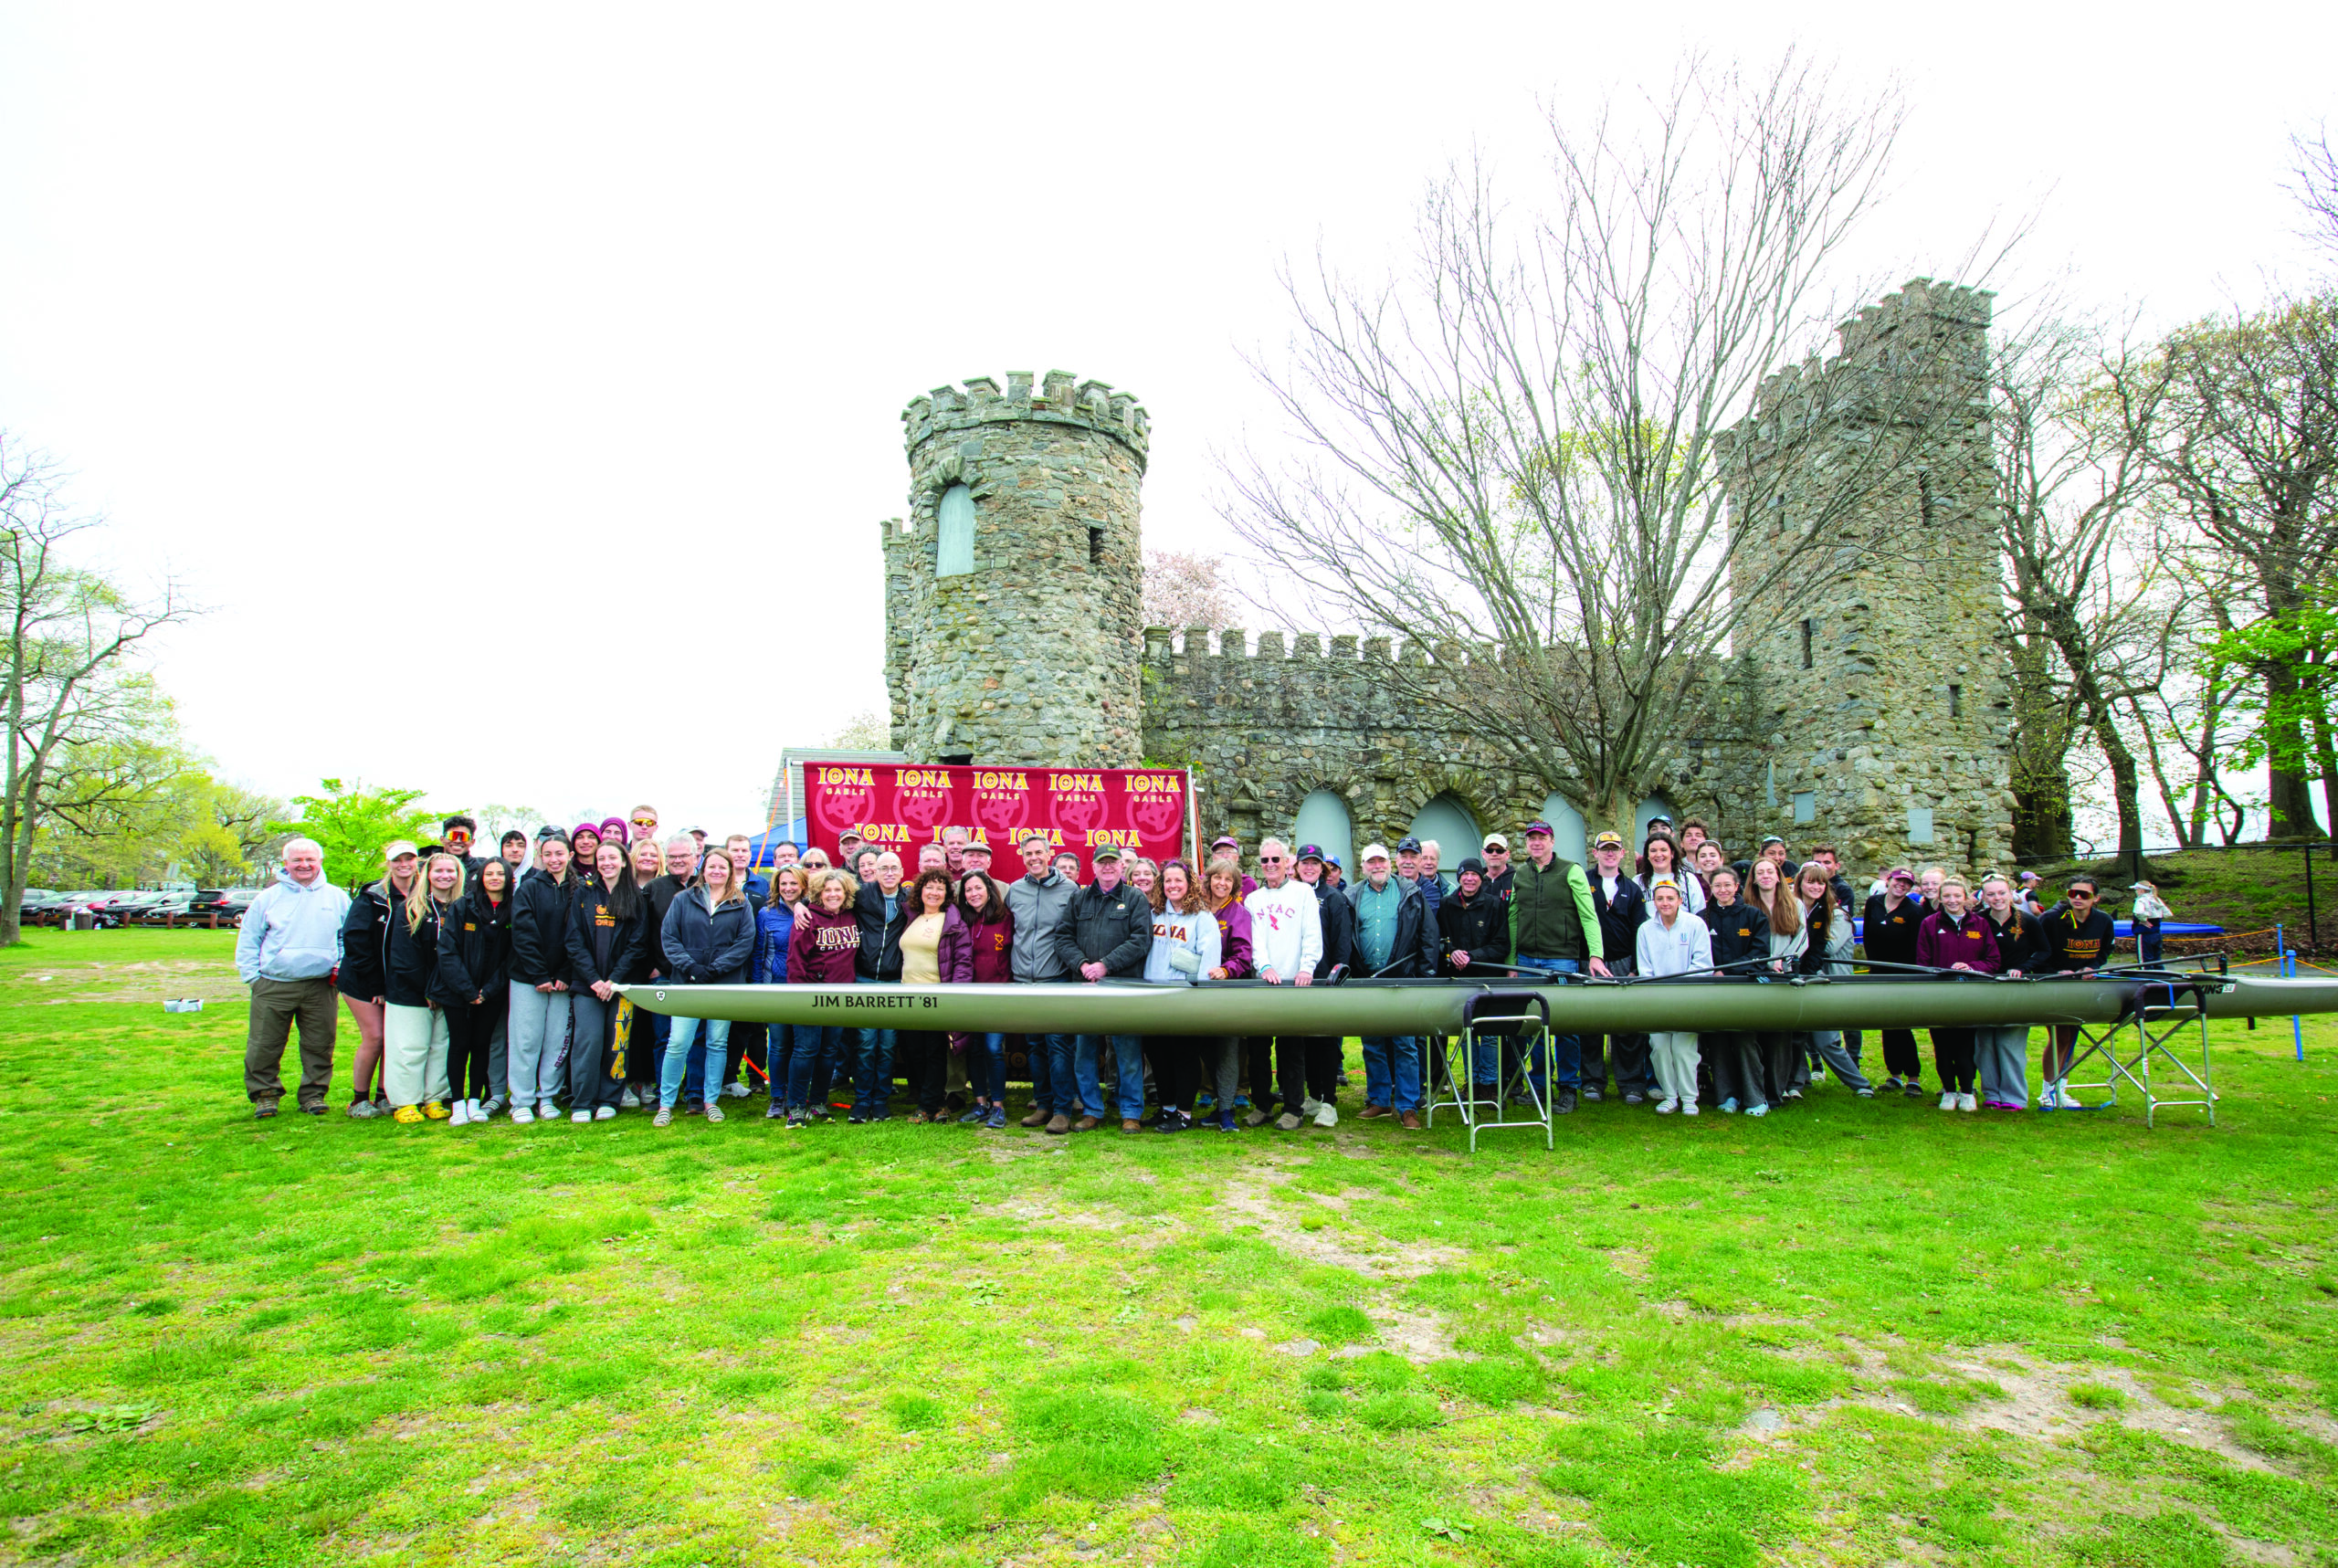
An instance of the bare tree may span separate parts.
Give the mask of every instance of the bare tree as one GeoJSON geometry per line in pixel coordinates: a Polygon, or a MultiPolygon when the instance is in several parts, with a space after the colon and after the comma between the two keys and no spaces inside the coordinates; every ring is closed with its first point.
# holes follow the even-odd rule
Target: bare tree
{"type": "MultiPolygon", "coordinates": [[[[2165,403],[2151,450],[2163,479],[2203,542],[2224,554],[2238,593],[2253,601],[2236,621],[2294,622],[2328,602],[2338,564],[2338,294],[2280,304],[2258,315],[2203,322],[2176,333],[2165,346],[2165,403]]],[[[2269,805],[2274,835],[2316,835],[2304,760],[2311,752],[2298,716],[2301,669],[2293,658],[2253,659],[2250,669],[2268,728],[2269,805]]],[[[2338,770],[2324,768],[2323,788],[2332,806],[2338,806],[2338,770]]]]}
{"type": "Polygon", "coordinates": [[[153,698],[148,683],[124,673],[123,658],[156,629],[183,618],[188,610],[167,584],[153,601],[135,602],[102,576],[70,563],[68,546],[97,521],[67,509],[58,471],[48,458],[20,449],[0,433],[0,613],[7,641],[0,652],[0,704],[5,702],[7,748],[5,779],[0,779],[0,881],[6,898],[0,909],[0,946],[19,942],[19,910],[40,830],[51,811],[77,802],[89,809],[140,784],[125,772],[109,775],[108,749],[133,743],[152,720],[153,698]]]}
{"type": "Polygon", "coordinates": [[[1288,370],[1258,368],[1304,447],[1299,460],[1272,468],[1254,459],[1232,471],[1224,512],[1257,552],[1343,600],[1367,630],[1390,632],[1435,655],[1435,662],[1395,660],[1386,678],[1401,697],[1453,712],[1532,775],[1584,801],[1596,822],[1630,827],[1633,804],[1659,779],[1666,747],[1711,716],[1728,657],[1796,617],[1833,581],[1840,525],[1907,478],[1906,456],[1925,439],[1922,365],[1901,377],[1805,377],[1791,405],[1764,417],[1756,464],[1732,440],[1765,376],[1799,358],[1842,313],[1821,291],[1847,235],[1871,205],[1902,114],[1895,98],[1846,102],[1814,68],[1791,58],[1759,79],[1691,61],[1640,116],[1605,106],[1580,128],[1551,113],[1551,209],[1521,221],[1509,211],[1483,164],[1459,167],[1428,193],[1410,274],[1359,288],[1320,263],[1311,280],[1284,279],[1298,319],[1288,370]],[[1787,474],[1797,474],[1791,521],[1742,540],[1732,511],[1775,520],[1787,474]],[[1855,416],[1869,438],[1842,444],[1838,428],[1855,416]],[[1833,465],[1800,461],[1833,441],[1833,465]]]}
{"type": "Polygon", "coordinates": [[[1190,627],[1223,628],[1232,623],[1232,601],[1218,557],[1206,553],[1146,551],[1142,590],[1143,624],[1180,630],[1190,627]]]}
{"type": "MultiPolygon", "coordinates": [[[[2136,670],[2148,671],[2154,633],[2172,620],[2171,576],[2157,568],[2141,511],[2156,479],[2146,456],[2150,431],[2162,395],[2164,367],[2154,355],[2145,363],[2087,323],[2061,318],[2049,308],[2027,330],[2000,336],[1994,354],[1993,432],[2017,719],[2036,719],[2045,735],[2065,721],[2084,728],[2108,764],[2121,854],[2140,853],[2143,839],[2140,763],[2121,724],[2139,689],[2136,670]]],[[[2045,748],[2033,745],[2030,766],[2039,766],[2045,748]]]]}
{"type": "Polygon", "coordinates": [[[837,749],[879,751],[891,749],[892,742],[889,722],[872,710],[864,710],[854,715],[829,737],[826,743],[837,749]]]}
{"type": "Polygon", "coordinates": [[[2333,262],[2338,262],[2338,153],[2324,128],[2310,138],[2302,133],[2292,136],[2294,193],[2305,212],[2304,237],[2318,246],[2333,262]]]}

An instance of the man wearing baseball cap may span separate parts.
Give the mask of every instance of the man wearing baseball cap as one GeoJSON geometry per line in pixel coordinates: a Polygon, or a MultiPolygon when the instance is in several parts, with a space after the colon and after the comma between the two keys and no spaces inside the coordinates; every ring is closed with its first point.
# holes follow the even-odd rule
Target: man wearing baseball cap
{"type": "MultiPolygon", "coordinates": [[[[1606,978],[1601,924],[1583,868],[1554,854],[1554,832],[1547,820],[1536,819],[1525,829],[1528,860],[1517,868],[1511,907],[1511,946],[1518,964],[1566,974],[1585,971],[1606,978]]],[[[1574,1109],[1580,1077],[1580,1038],[1573,1034],[1553,1037],[1550,1047],[1556,1083],[1548,1090],[1554,1113],[1570,1113],[1574,1109]]],[[[1532,1071],[1538,1094],[1545,1092],[1545,1068],[1539,1047],[1532,1071]]],[[[1480,1082],[1489,1064],[1479,1064],[1480,1082]]]]}
{"type": "Polygon", "coordinates": [[[1512,868],[1510,845],[1504,834],[1487,835],[1483,846],[1483,889],[1507,907],[1514,892],[1515,873],[1512,868]]]}
{"type": "MultiPolygon", "coordinates": [[[[1058,961],[1091,984],[1105,979],[1141,979],[1152,945],[1152,910],[1144,896],[1122,880],[1122,853],[1109,844],[1093,848],[1090,858],[1095,879],[1074,897],[1058,936],[1058,961]]],[[[1106,1114],[1100,1081],[1099,1056],[1107,1043],[1114,1054],[1121,1127],[1123,1133],[1140,1131],[1144,1103],[1143,1037],[1135,1034],[1103,1036],[1083,1034],[1077,1037],[1075,1068],[1077,1089],[1084,1112],[1072,1130],[1087,1131],[1099,1126],[1106,1114]]]]}
{"type": "MultiPolygon", "coordinates": [[[[1354,891],[1358,965],[1367,976],[1418,979],[1437,973],[1438,951],[1435,924],[1418,888],[1392,876],[1388,850],[1377,844],[1365,847],[1360,857],[1364,877],[1354,891]]],[[[1419,1130],[1425,1107],[1419,1037],[1364,1037],[1361,1041],[1366,1077],[1366,1119],[1397,1115],[1406,1130],[1419,1130]]]]}
{"type": "MultiPolygon", "coordinates": [[[[1025,873],[1007,886],[1004,894],[1012,921],[1010,966],[1016,984],[1054,984],[1070,978],[1058,948],[1058,939],[1079,888],[1051,865],[1052,847],[1045,831],[1027,830],[1017,844],[1025,873]]],[[[1069,1134],[1074,1116],[1081,1113],[1075,1085],[1073,1036],[1060,1034],[1026,1035],[1027,1062],[1033,1083],[1030,1110],[1020,1125],[1045,1128],[1049,1133],[1069,1134]]]]}

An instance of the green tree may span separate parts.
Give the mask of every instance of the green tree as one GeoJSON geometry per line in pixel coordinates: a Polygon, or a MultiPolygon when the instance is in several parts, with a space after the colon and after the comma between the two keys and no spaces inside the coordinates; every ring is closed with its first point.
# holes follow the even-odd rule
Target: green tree
{"type": "Polygon", "coordinates": [[[2338,599],[2323,591],[2282,616],[2268,616],[2224,632],[2205,651],[2206,660],[2259,669],[2281,666],[2289,678],[2274,687],[2244,689],[2229,710],[2248,725],[2232,747],[2233,763],[2244,768],[2266,764],[2275,773],[2322,784],[2326,810],[2338,821],[2338,732],[2333,732],[2333,706],[2338,706],[2338,599]]]}
{"type": "Polygon", "coordinates": [[[293,821],[270,823],[270,830],[311,838],[322,847],[326,874],[341,885],[353,887],[379,874],[384,847],[398,838],[421,843],[434,839],[442,814],[416,805],[425,792],[393,788],[367,789],[358,780],[321,779],[322,795],[293,795],[299,816],[293,821]]]}

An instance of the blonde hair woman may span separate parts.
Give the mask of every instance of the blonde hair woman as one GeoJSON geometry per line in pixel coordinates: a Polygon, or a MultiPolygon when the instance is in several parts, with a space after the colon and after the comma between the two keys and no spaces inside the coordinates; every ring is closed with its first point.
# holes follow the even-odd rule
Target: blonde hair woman
{"type": "MultiPolygon", "coordinates": [[[[661,938],[669,973],[683,985],[741,984],[747,978],[758,928],[740,869],[727,849],[710,848],[701,861],[699,883],[675,897],[664,921],[661,938]]],[[[731,1028],[727,1020],[675,1016],[662,1068],[657,1127],[669,1125],[686,1075],[690,1047],[703,1026],[705,1118],[711,1124],[724,1120],[719,1103],[731,1028]]]]}
{"type": "Polygon", "coordinates": [[[440,925],[464,890],[465,867],[457,857],[440,852],[432,856],[400,908],[390,917],[385,998],[384,1081],[396,1120],[406,1124],[448,1118],[449,1026],[442,1006],[447,998],[437,957],[440,925]]]}

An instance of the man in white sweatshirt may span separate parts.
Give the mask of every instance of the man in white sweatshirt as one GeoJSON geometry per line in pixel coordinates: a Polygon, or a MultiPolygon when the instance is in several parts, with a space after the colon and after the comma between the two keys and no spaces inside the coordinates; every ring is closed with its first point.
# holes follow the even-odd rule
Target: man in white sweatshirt
{"type": "MultiPolygon", "coordinates": [[[[1659,880],[1649,893],[1656,914],[1639,927],[1636,940],[1638,974],[1655,978],[1711,971],[1713,962],[1710,932],[1699,917],[1683,910],[1680,886],[1669,880],[1659,880]]],[[[1656,1109],[1661,1114],[1697,1115],[1698,1037],[1694,1032],[1662,1032],[1648,1036],[1652,1066],[1664,1097],[1656,1109]]]]}
{"type": "MultiPolygon", "coordinates": [[[[1323,947],[1319,903],[1313,889],[1295,876],[1295,860],[1289,846],[1278,838],[1262,840],[1257,857],[1260,884],[1242,900],[1252,921],[1252,963],[1259,978],[1270,984],[1311,985],[1323,947]]],[[[1286,1131],[1297,1130],[1303,1118],[1318,1116],[1325,1101],[1307,1093],[1305,1079],[1305,1037],[1296,1034],[1285,1037],[1254,1037],[1247,1038],[1252,1106],[1246,1123],[1256,1128],[1273,1117],[1279,1086],[1283,1112],[1279,1123],[1286,1131]]],[[[1328,1095],[1331,1084],[1315,1086],[1328,1095]]]]}

